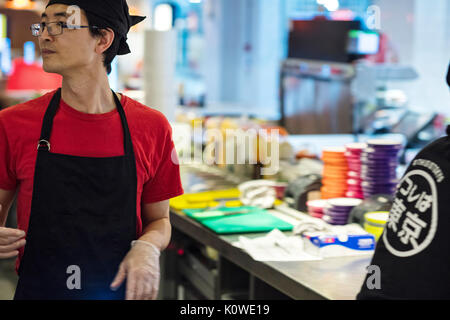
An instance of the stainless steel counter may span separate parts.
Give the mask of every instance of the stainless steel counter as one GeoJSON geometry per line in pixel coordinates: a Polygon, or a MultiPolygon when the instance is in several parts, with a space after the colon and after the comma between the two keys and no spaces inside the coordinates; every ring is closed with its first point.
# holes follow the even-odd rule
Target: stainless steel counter
{"type": "Polygon", "coordinates": [[[201,243],[218,251],[220,255],[287,296],[297,300],[310,299],[320,299],[345,300],[354,299],[359,291],[365,278],[366,268],[370,263],[371,256],[329,258],[317,261],[289,262],[262,262],[253,260],[245,251],[234,246],[232,242],[236,241],[239,235],[220,236],[209,230],[195,221],[172,210],[171,219],[174,228],[201,243]]]}
{"type": "MultiPolygon", "coordinates": [[[[195,221],[174,210],[171,210],[171,221],[174,231],[182,234],[206,246],[213,248],[218,252],[221,259],[225,259],[264,283],[291,298],[300,300],[307,299],[320,299],[343,300],[354,299],[359,291],[365,278],[366,268],[370,263],[371,256],[360,256],[333,258],[328,258],[316,261],[288,262],[264,262],[256,261],[243,250],[231,244],[238,239],[239,235],[218,235],[195,221]]],[[[217,189],[230,188],[240,183],[239,178],[213,167],[194,168],[190,167],[183,167],[181,171],[183,183],[186,192],[200,191],[217,189]]],[[[246,234],[247,237],[261,236],[261,234],[246,234]]]]}

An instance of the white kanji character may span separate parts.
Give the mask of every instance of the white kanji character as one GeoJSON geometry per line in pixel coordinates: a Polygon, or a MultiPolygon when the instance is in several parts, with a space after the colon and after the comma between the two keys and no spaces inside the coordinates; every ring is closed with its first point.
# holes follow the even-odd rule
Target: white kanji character
{"type": "Polygon", "coordinates": [[[417,243],[417,239],[418,239],[423,228],[427,227],[427,223],[421,220],[418,216],[418,214],[414,214],[408,211],[406,214],[406,218],[403,222],[402,226],[402,230],[399,231],[397,235],[399,236],[402,243],[406,245],[406,244],[411,243],[413,248],[417,248],[418,244],[417,243]]]}
{"type": "Polygon", "coordinates": [[[388,227],[389,228],[394,230],[394,232],[397,232],[397,224],[398,224],[401,217],[406,209],[406,207],[403,203],[403,199],[395,198],[394,202],[391,209],[389,216],[389,220],[387,225],[388,227]]]}
{"type": "Polygon", "coordinates": [[[419,193],[415,195],[414,194],[417,188],[417,185],[413,185],[413,186],[407,197],[407,199],[408,203],[415,202],[420,196],[420,194],[419,193]]]}
{"type": "Polygon", "coordinates": [[[408,185],[407,189],[404,189],[402,188],[399,190],[400,192],[403,196],[407,196],[411,190],[412,186],[414,185],[413,181],[409,178],[407,178],[403,181],[406,182],[408,185]]]}
{"type": "Polygon", "coordinates": [[[432,204],[433,197],[425,192],[422,192],[421,196],[420,197],[415,206],[421,213],[423,213],[428,209],[429,209],[432,204]]]}
{"type": "Polygon", "coordinates": [[[404,182],[406,182],[408,185],[407,189],[404,189],[402,188],[399,190],[402,195],[407,197],[406,199],[408,202],[409,203],[416,201],[420,196],[420,194],[414,195],[414,194],[417,189],[417,187],[410,178],[406,178],[404,182]]]}

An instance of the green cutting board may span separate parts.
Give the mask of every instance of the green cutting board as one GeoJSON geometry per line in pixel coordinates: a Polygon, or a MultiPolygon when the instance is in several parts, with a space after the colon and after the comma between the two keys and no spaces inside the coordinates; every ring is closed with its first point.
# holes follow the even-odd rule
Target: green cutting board
{"type": "Polygon", "coordinates": [[[224,208],[216,209],[225,212],[234,211],[237,209],[243,210],[252,209],[252,211],[248,213],[231,215],[219,217],[204,218],[198,217],[198,213],[203,211],[203,209],[187,209],[183,211],[187,216],[197,221],[218,234],[256,233],[259,232],[269,232],[274,229],[278,229],[282,231],[290,231],[293,229],[293,225],[278,218],[267,212],[266,210],[254,207],[239,207],[237,208],[224,208]]]}

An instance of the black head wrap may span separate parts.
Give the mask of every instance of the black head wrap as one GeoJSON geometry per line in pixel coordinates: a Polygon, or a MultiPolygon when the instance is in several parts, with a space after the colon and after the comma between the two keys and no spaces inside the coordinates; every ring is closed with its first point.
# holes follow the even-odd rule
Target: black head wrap
{"type": "Polygon", "coordinates": [[[129,13],[129,9],[126,0],[50,0],[47,5],[47,7],[54,4],[75,5],[79,7],[85,11],[90,25],[102,28],[111,28],[115,33],[116,38],[112,46],[115,54],[118,55],[124,55],[131,52],[126,40],[127,40],[127,35],[131,27],[144,20],[146,17],[138,16],[131,16],[129,13]]]}

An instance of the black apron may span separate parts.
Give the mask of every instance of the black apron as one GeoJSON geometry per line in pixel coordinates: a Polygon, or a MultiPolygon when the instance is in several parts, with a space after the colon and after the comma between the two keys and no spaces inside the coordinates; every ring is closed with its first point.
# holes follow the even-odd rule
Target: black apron
{"type": "Polygon", "coordinates": [[[119,265],[129,250],[131,242],[136,239],[136,210],[137,180],[135,159],[129,129],[123,108],[117,96],[113,93],[124,131],[124,156],[99,158],[83,157],[51,153],[50,139],[54,117],[60,104],[61,88],[53,96],[44,116],[35,169],[31,211],[24,254],[18,271],[19,279],[14,299],[20,300],[48,299],[55,300],[113,300],[125,298],[125,283],[115,292],[110,290],[110,285],[118,270],[119,265]]]}
{"type": "MultiPolygon", "coordinates": [[[[356,299],[450,299],[450,169],[450,136],[434,141],[422,150],[411,163],[399,184],[390,214],[390,218],[377,244],[373,258],[370,264],[379,267],[379,288],[372,286],[375,273],[373,271],[368,274],[356,299]]],[[[447,127],[448,135],[450,131],[447,127]]]]}

